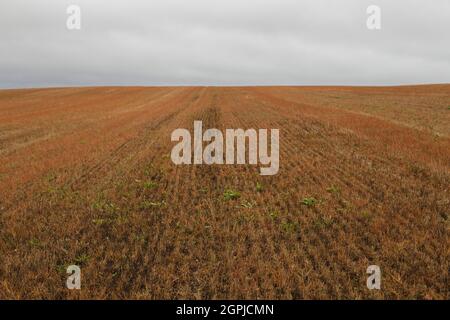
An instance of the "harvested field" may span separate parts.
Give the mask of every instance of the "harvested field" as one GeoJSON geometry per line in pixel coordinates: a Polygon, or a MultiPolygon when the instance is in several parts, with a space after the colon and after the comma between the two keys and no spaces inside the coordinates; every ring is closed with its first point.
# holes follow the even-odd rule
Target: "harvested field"
{"type": "Polygon", "coordinates": [[[0,90],[0,298],[119,299],[450,299],[450,85],[394,87],[115,87],[0,90]],[[249,165],[175,166],[170,159],[172,131],[178,128],[192,129],[194,120],[202,120],[205,128],[280,129],[280,170],[276,176],[260,176],[258,167],[249,165]],[[66,268],[73,263],[82,267],[82,291],[71,291],[66,288],[66,268]],[[368,290],[366,269],[370,265],[380,265],[382,272],[382,290],[368,290]],[[238,196],[226,199],[223,193],[232,189],[238,196]]]}

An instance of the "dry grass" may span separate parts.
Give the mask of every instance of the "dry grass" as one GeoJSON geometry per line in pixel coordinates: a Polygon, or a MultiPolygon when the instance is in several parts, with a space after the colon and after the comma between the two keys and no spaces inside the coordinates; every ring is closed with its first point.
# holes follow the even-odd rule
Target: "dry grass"
{"type": "Polygon", "coordinates": [[[450,117],[450,85],[388,88],[289,87],[257,88],[88,88],[0,91],[0,298],[131,298],[144,299],[167,298],[264,298],[449,299],[450,117]],[[280,173],[272,177],[262,177],[254,166],[174,166],[170,159],[170,133],[177,128],[192,128],[194,120],[201,120],[207,128],[279,128],[281,135],[280,173]],[[65,269],[70,263],[82,266],[82,290],[75,292],[65,289],[65,269]],[[371,264],[379,264],[383,273],[381,292],[366,289],[366,268],[371,264]],[[223,197],[227,190],[239,193],[239,197],[223,197]]]}

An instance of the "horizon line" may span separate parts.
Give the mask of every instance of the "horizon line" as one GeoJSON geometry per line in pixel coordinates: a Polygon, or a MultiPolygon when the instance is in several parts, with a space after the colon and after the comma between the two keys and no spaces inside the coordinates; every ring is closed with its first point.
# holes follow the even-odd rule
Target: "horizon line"
{"type": "Polygon", "coordinates": [[[219,87],[227,87],[231,88],[236,87],[240,88],[253,87],[362,87],[360,88],[369,87],[377,87],[381,88],[386,87],[397,87],[420,86],[446,85],[450,85],[450,82],[435,82],[431,83],[421,83],[399,84],[309,84],[311,85],[305,84],[158,84],[140,85],[126,84],[122,85],[116,84],[107,85],[109,84],[73,85],[66,85],[44,86],[4,87],[0,86],[0,90],[25,90],[48,89],[59,89],[82,88],[140,88],[163,87],[190,87],[196,88],[219,87]]]}

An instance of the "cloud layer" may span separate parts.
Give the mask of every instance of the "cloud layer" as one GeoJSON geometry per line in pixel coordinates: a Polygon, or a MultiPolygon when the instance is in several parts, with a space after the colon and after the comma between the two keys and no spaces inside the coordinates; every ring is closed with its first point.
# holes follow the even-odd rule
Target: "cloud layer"
{"type": "Polygon", "coordinates": [[[96,85],[240,85],[295,84],[299,85],[340,84],[370,85],[450,82],[450,1],[446,0],[345,0],[341,1],[329,0],[151,0],[2,0],[0,6],[0,87],[28,87],[96,85]],[[372,4],[380,5],[382,12],[382,30],[372,32],[366,28],[366,8],[372,4]],[[66,27],[66,8],[71,4],[80,5],[82,12],[82,28],[78,31],[69,31],[66,27]]]}

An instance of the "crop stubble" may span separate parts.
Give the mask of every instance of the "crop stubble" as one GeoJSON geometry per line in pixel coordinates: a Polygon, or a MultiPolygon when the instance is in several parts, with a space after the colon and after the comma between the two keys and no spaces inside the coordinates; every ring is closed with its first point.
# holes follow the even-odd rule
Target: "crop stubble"
{"type": "Polygon", "coordinates": [[[87,88],[0,90],[0,298],[134,298],[141,299],[170,298],[294,298],[377,298],[414,298],[449,299],[450,115],[450,85],[384,88],[296,87],[267,87],[87,88]],[[244,165],[228,166],[175,166],[170,159],[170,133],[177,128],[192,129],[194,120],[203,120],[203,128],[276,128],[280,129],[280,170],[277,176],[261,177],[257,167],[244,165]],[[70,291],[65,288],[65,268],[72,264],[82,265],[82,291],[70,291]],[[380,265],[382,272],[382,291],[369,291],[366,287],[366,268],[372,264],[380,265]],[[239,191],[240,198],[226,201],[223,195],[226,190],[239,191]]]}

